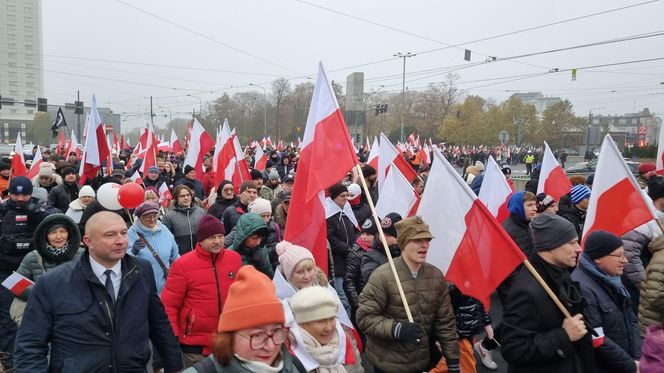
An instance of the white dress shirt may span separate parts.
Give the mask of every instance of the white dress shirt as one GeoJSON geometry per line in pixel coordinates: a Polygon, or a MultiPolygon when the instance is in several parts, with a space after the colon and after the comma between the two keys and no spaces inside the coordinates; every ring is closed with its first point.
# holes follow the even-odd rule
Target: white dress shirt
{"type": "Polygon", "coordinates": [[[106,276],[105,271],[109,269],[112,271],[111,276],[111,280],[113,284],[115,296],[115,300],[117,298],[121,283],[121,261],[119,261],[111,268],[107,268],[95,261],[91,255],[89,257],[92,270],[103,286],[106,281],[106,276]]]}

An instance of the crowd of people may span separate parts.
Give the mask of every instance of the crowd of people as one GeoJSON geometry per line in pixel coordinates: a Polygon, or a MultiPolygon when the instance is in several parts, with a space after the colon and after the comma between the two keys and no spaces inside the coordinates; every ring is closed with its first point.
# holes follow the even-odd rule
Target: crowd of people
{"type": "MultiPolygon", "coordinates": [[[[106,183],[129,184],[141,164],[126,151],[113,154],[113,169],[81,186],[78,175],[79,159],[74,151],[65,158],[46,151],[36,177],[12,176],[9,159],[0,160],[0,191],[4,200],[0,209],[0,282],[18,274],[30,284],[12,292],[0,287],[0,366],[18,372],[378,372],[476,372],[478,364],[491,371],[498,368],[493,351],[501,351],[510,372],[664,372],[664,237],[655,220],[620,237],[604,231],[593,232],[580,244],[593,178],[571,177],[572,190],[558,201],[536,190],[541,149],[513,149],[501,168],[508,179],[514,159],[531,165],[526,191],[516,191],[508,201],[509,217],[501,224],[569,313],[566,317],[529,270],[519,267],[497,288],[495,300],[502,303],[503,319],[496,326],[481,302],[464,294],[464,285],[446,281],[444,273],[427,261],[427,251],[446,249],[430,246],[433,235],[423,218],[389,213],[374,221],[368,201],[378,201],[377,170],[366,164],[361,168],[370,190],[366,194],[352,171],[325,192],[328,264],[317,263],[310,249],[284,240],[293,188],[297,177],[298,149],[288,147],[282,151],[270,150],[265,170],[251,170],[250,179],[236,184],[226,179],[215,186],[211,153],[204,157],[202,175],[184,162],[183,154],[159,153],[156,165],[147,169],[140,181],[144,188],[144,201],[134,209],[108,210],[95,196],[106,183]],[[173,199],[164,202],[164,185],[173,199]],[[392,256],[397,281],[387,258],[392,256]],[[385,242],[379,239],[379,229],[384,232],[385,242]],[[402,295],[410,307],[405,310],[402,295]]],[[[453,163],[461,159],[466,181],[477,194],[483,181],[483,163],[490,151],[458,151],[449,146],[443,152],[453,163]]],[[[664,223],[664,178],[655,174],[653,165],[643,164],[639,178],[660,219],[664,223]]],[[[421,158],[409,157],[419,176],[412,185],[419,194],[425,191],[429,168],[421,158]]],[[[366,163],[367,151],[359,150],[358,159],[366,163]]]]}

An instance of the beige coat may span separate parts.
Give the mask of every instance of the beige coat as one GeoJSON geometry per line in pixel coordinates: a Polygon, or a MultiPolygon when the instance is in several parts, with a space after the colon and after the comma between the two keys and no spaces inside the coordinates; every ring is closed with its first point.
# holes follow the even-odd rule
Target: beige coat
{"type": "Polygon", "coordinates": [[[643,280],[640,291],[640,299],[638,317],[639,325],[642,335],[645,335],[646,328],[651,325],[662,325],[664,318],[664,234],[650,243],[648,248],[653,255],[645,271],[643,280]]]}

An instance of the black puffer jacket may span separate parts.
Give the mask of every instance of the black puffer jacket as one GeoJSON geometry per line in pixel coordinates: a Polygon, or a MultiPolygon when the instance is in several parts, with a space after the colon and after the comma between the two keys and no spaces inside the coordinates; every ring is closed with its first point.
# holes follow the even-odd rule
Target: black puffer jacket
{"type": "Polygon", "coordinates": [[[557,214],[562,217],[571,222],[574,226],[576,230],[580,242],[582,235],[586,214],[586,212],[581,210],[572,204],[565,208],[559,210],[557,214]]]}
{"type": "MultiPolygon", "coordinates": [[[[361,279],[363,284],[366,284],[373,271],[379,267],[379,266],[388,262],[383,246],[379,239],[374,239],[371,249],[362,257],[361,266],[361,279]]],[[[395,244],[390,246],[390,251],[393,258],[400,256],[400,248],[395,244]]]]}
{"type": "Polygon", "coordinates": [[[529,221],[527,221],[512,212],[504,222],[503,220],[502,226],[522,251],[527,258],[533,251],[533,243],[529,225],[529,221]]]}
{"type": "Polygon", "coordinates": [[[58,209],[63,213],[65,213],[69,207],[69,205],[72,201],[77,199],[80,188],[81,188],[78,183],[70,184],[64,182],[58,185],[49,191],[48,198],[48,204],[58,209]]]}
{"type": "Polygon", "coordinates": [[[228,207],[232,205],[237,201],[237,197],[230,199],[225,199],[221,193],[218,193],[215,201],[209,208],[207,212],[208,214],[213,216],[221,220],[224,212],[228,207]]]}
{"type": "Polygon", "coordinates": [[[489,316],[481,302],[471,297],[465,295],[453,284],[448,282],[448,287],[450,296],[456,319],[456,325],[459,336],[470,339],[482,333],[485,326],[491,324],[491,320],[489,316]]]}
{"type": "Polygon", "coordinates": [[[353,310],[357,310],[357,303],[359,295],[363,288],[365,283],[362,278],[361,268],[362,260],[366,252],[356,241],[351,248],[346,259],[346,272],[344,276],[343,287],[346,295],[353,310]]]}
{"type": "Polygon", "coordinates": [[[327,229],[327,238],[331,248],[335,270],[334,277],[342,277],[345,275],[346,267],[346,259],[349,251],[356,239],[356,228],[348,217],[343,212],[339,212],[326,219],[327,229]]]}
{"type": "Polygon", "coordinates": [[[34,232],[39,223],[47,216],[59,211],[45,204],[41,204],[36,198],[32,197],[27,204],[20,206],[10,199],[5,201],[0,209],[0,270],[11,272],[16,270],[26,254],[33,250],[33,240],[34,232]]]}

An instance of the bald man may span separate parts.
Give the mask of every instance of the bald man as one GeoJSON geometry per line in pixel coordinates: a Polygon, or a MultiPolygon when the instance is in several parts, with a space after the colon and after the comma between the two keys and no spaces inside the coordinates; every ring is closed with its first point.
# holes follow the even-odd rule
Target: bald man
{"type": "Polygon", "coordinates": [[[180,349],[156,290],[152,268],[148,262],[126,254],[128,244],[126,224],[120,216],[112,212],[102,211],[93,215],[86,223],[86,233],[83,240],[89,249],[76,261],[68,262],[46,273],[35,285],[25,310],[22,323],[16,338],[14,357],[15,372],[42,372],[51,371],[74,372],[145,372],[151,355],[150,340],[162,358],[165,372],[176,372],[182,368],[180,349]]]}

